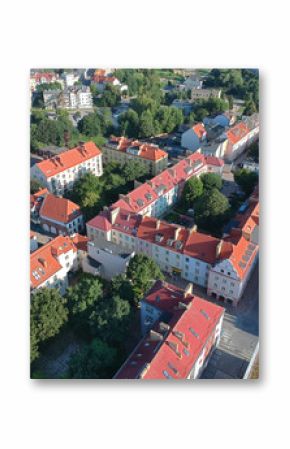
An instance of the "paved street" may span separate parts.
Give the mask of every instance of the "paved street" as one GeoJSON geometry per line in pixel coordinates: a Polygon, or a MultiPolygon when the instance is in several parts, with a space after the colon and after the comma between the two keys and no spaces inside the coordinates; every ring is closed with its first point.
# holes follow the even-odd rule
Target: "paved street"
{"type": "MultiPolygon", "coordinates": [[[[216,304],[222,305],[226,310],[220,343],[210,359],[207,367],[200,378],[205,379],[242,379],[258,342],[259,326],[259,290],[258,286],[259,276],[259,264],[257,263],[241,300],[237,308],[227,305],[215,300],[207,295],[204,289],[195,285],[193,287],[193,293],[216,304]]],[[[166,280],[184,289],[187,282],[181,279],[176,280],[169,276],[166,276],[166,280]]]]}

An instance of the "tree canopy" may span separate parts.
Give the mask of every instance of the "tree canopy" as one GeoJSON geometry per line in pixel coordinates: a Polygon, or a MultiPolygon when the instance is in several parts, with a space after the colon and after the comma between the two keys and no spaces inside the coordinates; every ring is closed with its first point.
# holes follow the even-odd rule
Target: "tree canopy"
{"type": "Polygon", "coordinates": [[[195,205],[195,220],[198,226],[207,231],[214,233],[218,233],[228,217],[229,209],[230,207],[228,199],[216,188],[211,188],[213,189],[204,190],[203,194],[199,197],[195,205]]]}
{"type": "Polygon", "coordinates": [[[131,282],[134,295],[137,301],[143,297],[145,293],[151,286],[154,280],[160,279],[164,279],[164,276],[159,267],[154,260],[143,254],[136,254],[130,261],[127,270],[127,276],[131,282]]]}
{"type": "Polygon", "coordinates": [[[222,186],[222,180],[221,176],[215,173],[205,173],[200,176],[200,179],[203,185],[204,190],[209,190],[214,189],[221,190],[222,186]]]}
{"type": "Polygon", "coordinates": [[[44,187],[40,181],[36,179],[31,179],[30,182],[30,193],[33,194],[44,188],[44,187]]]}
{"type": "Polygon", "coordinates": [[[201,180],[197,177],[191,177],[185,184],[184,188],[182,192],[181,203],[187,209],[192,207],[196,199],[202,195],[203,191],[203,184],[201,180]]]}
{"type": "Polygon", "coordinates": [[[117,349],[108,345],[108,344],[100,339],[96,338],[89,344],[72,356],[69,364],[68,377],[76,379],[103,379],[112,378],[118,365],[117,349]]]}
{"type": "Polygon", "coordinates": [[[30,332],[31,338],[31,361],[34,361],[39,355],[39,344],[58,334],[63,325],[68,321],[68,310],[66,306],[66,300],[60,296],[59,290],[52,288],[40,288],[31,295],[30,318],[30,324],[31,328],[30,332]]]}
{"type": "Polygon", "coordinates": [[[243,168],[244,169],[236,170],[234,174],[234,179],[236,183],[237,183],[247,196],[249,196],[253,191],[255,186],[258,182],[258,178],[259,178],[257,173],[243,168]]]}

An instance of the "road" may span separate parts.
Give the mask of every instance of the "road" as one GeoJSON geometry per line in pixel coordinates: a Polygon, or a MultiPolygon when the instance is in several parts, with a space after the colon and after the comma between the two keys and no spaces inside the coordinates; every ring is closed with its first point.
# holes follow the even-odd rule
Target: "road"
{"type": "MultiPolygon", "coordinates": [[[[201,376],[201,379],[242,379],[256,347],[259,337],[259,264],[257,263],[253,271],[247,286],[241,299],[237,307],[221,303],[208,296],[203,288],[193,285],[193,293],[216,304],[222,305],[226,309],[221,337],[219,344],[211,357],[207,366],[201,376]]],[[[184,279],[174,279],[170,276],[166,276],[167,281],[184,289],[187,283],[184,279]]]]}
{"type": "Polygon", "coordinates": [[[220,341],[201,377],[203,379],[242,379],[254,352],[259,338],[259,290],[258,286],[259,276],[259,265],[258,262],[252,274],[248,284],[237,308],[227,309],[225,314],[222,332],[220,341]]]}

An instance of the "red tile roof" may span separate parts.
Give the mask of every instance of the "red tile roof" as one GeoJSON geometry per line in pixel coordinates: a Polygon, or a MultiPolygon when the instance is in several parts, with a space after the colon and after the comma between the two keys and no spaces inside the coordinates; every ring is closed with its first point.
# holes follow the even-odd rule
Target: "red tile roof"
{"type": "Polygon", "coordinates": [[[106,211],[101,211],[97,216],[87,222],[87,225],[101,230],[107,232],[111,230],[112,228],[108,215],[106,211]]]}
{"type": "MultiPolygon", "coordinates": [[[[154,326],[153,330],[162,335],[162,340],[153,341],[150,337],[150,333],[139,343],[133,352],[115,376],[118,379],[164,379],[168,378],[179,379],[186,379],[204,347],[208,353],[215,339],[214,331],[216,326],[224,313],[224,309],[198,297],[192,297],[186,308],[178,308],[179,296],[177,292],[176,305],[176,309],[169,323],[169,330],[161,331],[159,323],[154,326]]],[[[175,286],[170,286],[169,296],[172,296],[172,290],[177,290],[175,286]]],[[[159,293],[163,297],[167,295],[164,291],[159,293]]]]}
{"type": "Polygon", "coordinates": [[[233,266],[237,272],[240,279],[243,279],[246,275],[252,264],[255,258],[258,251],[258,245],[248,241],[245,237],[241,236],[237,244],[233,245],[233,251],[229,259],[232,263],[233,266]]]}
{"type": "Polygon", "coordinates": [[[36,164],[37,166],[47,178],[48,178],[64,171],[94,157],[98,156],[102,153],[96,146],[93,142],[87,142],[80,146],[64,152],[57,156],[40,162],[36,164]]]}
{"type": "Polygon", "coordinates": [[[154,145],[141,142],[137,140],[127,138],[122,136],[120,137],[111,136],[110,141],[118,143],[117,150],[124,152],[131,146],[138,147],[140,151],[139,152],[138,157],[148,160],[154,161],[158,161],[167,157],[169,157],[167,153],[154,145]]]}
{"type": "Polygon", "coordinates": [[[199,139],[203,139],[201,138],[206,134],[206,130],[203,123],[199,123],[195,125],[192,128],[195,133],[198,137],[199,139]]]}
{"type": "Polygon", "coordinates": [[[192,257],[203,261],[210,264],[214,264],[218,261],[229,257],[232,252],[232,244],[229,242],[225,242],[210,235],[205,234],[198,232],[193,231],[189,236],[185,244],[183,253],[188,255],[192,257]],[[220,252],[217,252],[218,246],[221,242],[221,247],[220,252]]]}
{"type": "Polygon", "coordinates": [[[87,249],[88,237],[77,233],[73,235],[72,234],[71,239],[75,247],[79,250],[87,252],[87,249]]]}
{"type": "Polygon", "coordinates": [[[206,163],[209,165],[213,165],[221,167],[224,166],[224,161],[221,159],[217,157],[213,156],[205,156],[206,163]]]}
{"type": "Polygon", "coordinates": [[[30,195],[30,208],[31,210],[34,206],[35,207],[39,208],[41,205],[43,200],[48,193],[48,189],[44,188],[35,193],[30,195]]]}
{"type": "Polygon", "coordinates": [[[226,133],[228,139],[231,144],[235,144],[236,143],[246,136],[250,131],[248,127],[243,122],[239,122],[228,130],[226,133]]]}
{"type": "Polygon", "coordinates": [[[71,250],[76,251],[76,249],[73,243],[69,237],[58,236],[34,252],[30,256],[30,278],[32,287],[36,288],[52,276],[56,274],[62,267],[56,258],[61,254],[66,253],[71,250]]]}
{"type": "Polygon", "coordinates": [[[167,222],[159,220],[153,217],[143,217],[142,221],[138,228],[137,234],[138,238],[143,240],[147,242],[153,243],[159,246],[167,247],[169,249],[173,251],[182,253],[183,251],[184,245],[189,235],[189,231],[183,227],[171,224],[167,222]],[[163,239],[161,241],[157,241],[158,237],[163,239]],[[175,239],[175,231],[177,234],[177,239],[175,239]]]}
{"type": "Polygon", "coordinates": [[[43,201],[39,213],[41,218],[45,219],[54,220],[66,224],[70,222],[82,214],[79,206],[66,198],[58,197],[52,194],[48,194],[43,201]]]}

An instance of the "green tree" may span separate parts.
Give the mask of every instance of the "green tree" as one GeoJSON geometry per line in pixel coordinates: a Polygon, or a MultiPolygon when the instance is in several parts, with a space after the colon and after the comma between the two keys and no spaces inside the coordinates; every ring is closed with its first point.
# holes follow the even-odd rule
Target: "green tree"
{"type": "Polygon", "coordinates": [[[134,137],[138,136],[139,132],[139,118],[137,112],[132,109],[127,109],[129,110],[125,112],[120,115],[119,124],[120,122],[120,130],[122,135],[129,137],[134,137]]]}
{"type": "Polygon", "coordinates": [[[68,320],[68,310],[66,306],[66,300],[61,296],[58,289],[44,288],[39,289],[31,295],[30,318],[30,324],[31,328],[30,332],[31,338],[31,361],[33,361],[39,356],[39,344],[58,334],[61,328],[68,320]]]}
{"type": "Polygon", "coordinates": [[[123,169],[123,175],[127,183],[129,180],[129,182],[142,177],[148,173],[148,168],[141,162],[137,160],[129,160],[125,165],[123,169]]]}
{"type": "Polygon", "coordinates": [[[203,185],[204,190],[210,190],[214,189],[221,190],[222,186],[222,179],[220,175],[213,173],[205,173],[200,176],[200,179],[203,185]]]}
{"type": "Polygon", "coordinates": [[[86,173],[80,177],[75,183],[72,191],[70,195],[71,199],[81,206],[79,207],[86,209],[95,206],[98,201],[100,197],[101,191],[101,183],[98,177],[95,176],[91,173],[86,173]]]}
{"type": "Polygon", "coordinates": [[[140,122],[139,137],[149,137],[154,135],[155,133],[154,122],[154,118],[152,112],[149,111],[151,110],[146,110],[141,114],[140,118],[140,122]]]}
{"type": "Polygon", "coordinates": [[[55,81],[56,82],[47,83],[43,83],[37,86],[36,88],[37,92],[42,92],[46,90],[62,90],[62,86],[59,82],[55,81]]]}
{"type": "Polygon", "coordinates": [[[216,234],[220,232],[221,228],[224,224],[228,217],[229,207],[229,201],[220,191],[215,188],[211,189],[205,190],[203,194],[199,197],[195,205],[195,220],[198,226],[205,230],[216,234]]]}
{"type": "Polygon", "coordinates": [[[249,196],[253,191],[255,186],[258,182],[258,174],[247,169],[239,169],[241,170],[236,170],[234,173],[234,179],[236,183],[237,183],[247,196],[249,196]]]}
{"type": "Polygon", "coordinates": [[[99,114],[97,113],[91,113],[89,114],[84,116],[78,123],[78,128],[81,133],[86,135],[89,136],[93,136],[100,135],[101,133],[101,118],[99,114]]]}
{"type": "Polygon", "coordinates": [[[160,279],[164,279],[164,276],[159,267],[154,260],[150,258],[143,254],[138,254],[133,257],[130,261],[127,270],[127,277],[131,282],[134,293],[135,299],[137,301],[143,297],[145,293],[151,286],[154,280],[160,279]]]}
{"type": "Polygon", "coordinates": [[[70,320],[75,330],[80,333],[84,332],[88,326],[90,316],[95,309],[98,301],[102,297],[103,293],[102,285],[98,278],[91,275],[85,274],[81,278],[76,285],[68,288],[66,295],[68,307],[70,314],[70,320]]]}
{"type": "Polygon", "coordinates": [[[131,304],[134,300],[134,292],[132,288],[132,286],[129,279],[128,280],[125,274],[121,274],[114,277],[111,282],[111,294],[112,296],[117,295],[121,293],[124,298],[126,298],[131,304]]]}
{"type": "Polygon", "coordinates": [[[100,99],[97,100],[97,105],[103,107],[111,107],[115,106],[121,101],[121,97],[120,90],[118,87],[111,85],[108,84],[105,88],[105,89],[100,99]]]}
{"type": "Polygon", "coordinates": [[[199,178],[195,177],[191,177],[186,183],[183,190],[181,200],[181,202],[185,208],[189,208],[192,207],[196,199],[202,195],[203,191],[203,184],[202,182],[199,178]]]}
{"type": "Polygon", "coordinates": [[[30,182],[30,193],[33,194],[44,188],[44,187],[40,181],[35,179],[31,179],[30,182]]]}
{"type": "Polygon", "coordinates": [[[112,378],[117,368],[117,363],[118,359],[117,354],[117,350],[96,337],[90,344],[85,346],[83,349],[72,356],[69,364],[68,377],[78,379],[103,379],[112,378]]]}

